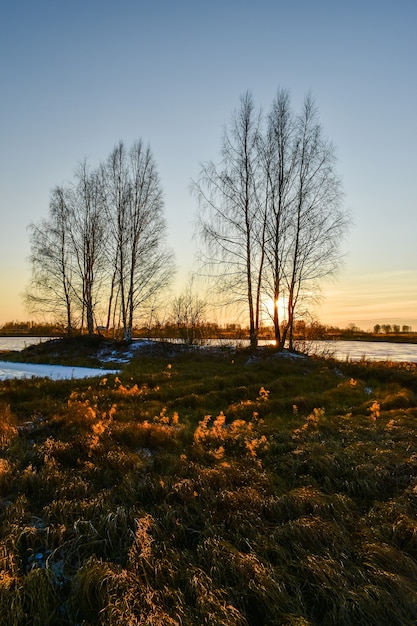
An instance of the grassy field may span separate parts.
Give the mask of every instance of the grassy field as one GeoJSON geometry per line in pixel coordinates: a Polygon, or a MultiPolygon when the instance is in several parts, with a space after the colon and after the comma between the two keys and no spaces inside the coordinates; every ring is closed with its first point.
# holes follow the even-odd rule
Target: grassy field
{"type": "Polygon", "coordinates": [[[414,365],[355,363],[280,355],[266,348],[253,355],[246,351],[179,350],[174,347],[136,356],[118,375],[89,380],[52,382],[46,379],[2,381],[0,390],[0,625],[84,625],[307,626],[314,625],[409,626],[417,624],[417,372],[414,365]]]}

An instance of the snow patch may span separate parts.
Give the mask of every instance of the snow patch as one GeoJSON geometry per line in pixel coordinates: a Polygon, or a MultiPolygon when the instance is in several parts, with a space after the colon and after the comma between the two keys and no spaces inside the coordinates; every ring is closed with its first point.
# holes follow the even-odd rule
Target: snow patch
{"type": "Polygon", "coordinates": [[[46,377],[52,380],[77,379],[101,376],[112,374],[117,374],[121,370],[106,370],[95,368],[77,367],[56,365],[10,362],[4,361],[0,363],[0,380],[13,379],[17,378],[20,379],[36,377],[46,377]]]}

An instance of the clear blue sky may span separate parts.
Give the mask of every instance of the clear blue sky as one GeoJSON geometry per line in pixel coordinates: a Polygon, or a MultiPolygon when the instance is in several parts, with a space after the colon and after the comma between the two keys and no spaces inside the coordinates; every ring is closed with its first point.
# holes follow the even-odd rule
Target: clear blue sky
{"type": "Polygon", "coordinates": [[[71,179],[76,164],[87,156],[93,165],[105,158],[120,138],[128,144],[139,138],[150,143],[159,168],[165,195],[170,245],[175,249],[180,280],[192,269],[194,243],[192,239],[195,201],[188,192],[190,180],[198,175],[200,161],[217,159],[222,129],[248,88],[262,107],[267,110],[279,86],[289,89],[296,109],[309,89],[315,98],[325,132],[337,147],[339,172],[344,182],[346,207],[352,212],[353,226],[345,244],[346,259],[336,279],[323,288],[325,299],[317,314],[323,322],[344,325],[354,323],[366,329],[376,322],[410,324],[417,330],[417,151],[417,1],[353,0],[349,2],[299,0],[215,1],[181,0],[75,0],[68,2],[23,0],[2,5],[0,16],[1,99],[0,172],[0,322],[29,319],[20,298],[29,277],[27,225],[47,215],[50,189],[71,179]]]}

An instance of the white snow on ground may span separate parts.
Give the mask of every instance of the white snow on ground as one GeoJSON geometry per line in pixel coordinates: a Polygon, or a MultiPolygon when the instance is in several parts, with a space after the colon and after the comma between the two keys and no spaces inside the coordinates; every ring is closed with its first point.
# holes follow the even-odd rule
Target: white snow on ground
{"type": "Polygon", "coordinates": [[[56,365],[42,364],[23,363],[0,361],[0,380],[18,378],[47,377],[53,380],[72,379],[77,379],[91,377],[102,376],[119,373],[120,370],[106,370],[95,368],[77,367],[56,365]]]}
{"type": "Polygon", "coordinates": [[[129,363],[136,354],[143,350],[150,350],[158,343],[158,339],[151,340],[147,339],[134,339],[129,345],[121,349],[109,349],[105,347],[98,352],[97,357],[103,363],[129,363]]]}

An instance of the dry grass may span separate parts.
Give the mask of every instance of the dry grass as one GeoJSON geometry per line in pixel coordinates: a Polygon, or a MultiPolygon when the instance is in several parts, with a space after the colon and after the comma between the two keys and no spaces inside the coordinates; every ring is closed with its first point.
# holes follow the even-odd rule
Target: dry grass
{"type": "Polygon", "coordinates": [[[414,625],[417,621],[417,374],[415,368],[388,364],[340,363],[319,359],[290,360],[266,350],[253,358],[247,353],[190,353],[134,359],[118,378],[110,376],[94,381],[5,381],[0,388],[0,625],[128,625],[239,626],[414,625]]]}

